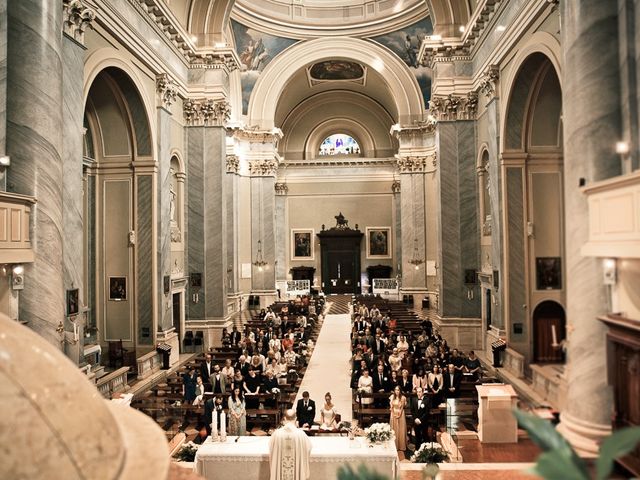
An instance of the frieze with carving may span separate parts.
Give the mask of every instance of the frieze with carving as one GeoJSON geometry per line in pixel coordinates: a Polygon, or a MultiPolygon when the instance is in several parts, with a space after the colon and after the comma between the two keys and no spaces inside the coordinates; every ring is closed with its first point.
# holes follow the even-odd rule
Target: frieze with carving
{"type": "Polygon", "coordinates": [[[275,160],[256,160],[249,162],[249,168],[251,176],[276,176],[278,169],[278,162],[275,160]]]}
{"type": "Polygon", "coordinates": [[[156,76],[156,90],[158,94],[158,98],[160,103],[163,107],[168,108],[176,101],[178,95],[177,84],[167,73],[162,73],[156,76]]]}
{"type": "Polygon", "coordinates": [[[84,45],[84,35],[87,28],[90,27],[96,16],[95,12],[90,8],[81,0],[63,0],[63,32],[78,42],[84,45]]]}
{"type": "Polygon", "coordinates": [[[423,156],[410,156],[397,158],[397,166],[400,173],[429,173],[427,169],[429,165],[435,167],[437,164],[437,158],[435,154],[431,155],[423,156]]]}

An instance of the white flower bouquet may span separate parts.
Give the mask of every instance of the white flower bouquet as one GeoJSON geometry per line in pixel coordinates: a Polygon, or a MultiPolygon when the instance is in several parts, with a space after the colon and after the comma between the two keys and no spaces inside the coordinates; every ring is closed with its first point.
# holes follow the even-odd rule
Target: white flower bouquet
{"type": "Polygon", "coordinates": [[[367,440],[371,443],[384,442],[390,440],[393,436],[393,432],[390,425],[387,423],[374,423],[369,427],[364,430],[367,440]]]}
{"type": "Polygon", "coordinates": [[[417,463],[425,463],[432,464],[444,462],[448,460],[448,453],[437,443],[426,442],[421,445],[419,449],[415,452],[411,458],[411,461],[417,463]]]}
{"type": "Polygon", "coordinates": [[[195,460],[195,456],[199,446],[191,441],[182,446],[178,452],[174,454],[174,458],[178,459],[179,461],[188,462],[192,462],[195,460]]]}

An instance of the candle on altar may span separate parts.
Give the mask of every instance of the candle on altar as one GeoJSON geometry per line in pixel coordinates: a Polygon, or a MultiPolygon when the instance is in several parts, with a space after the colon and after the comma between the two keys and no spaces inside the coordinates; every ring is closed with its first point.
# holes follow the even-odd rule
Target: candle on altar
{"type": "Polygon", "coordinates": [[[217,437],[218,428],[217,423],[217,412],[215,408],[214,407],[212,414],[212,421],[211,425],[212,435],[214,438],[217,437]]]}
{"type": "Polygon", "coordinates": [[[226,424],[225,420],[226,420],[224,411],[222,411],[220,415],[220,428],[221,436],[226,436],[226,424]]]}
{"type": "Polygon", "coordinates": [[[557,338],[556,328],[555,325],[553,325],[551,326],[552,332],[552,344],[553,346],[557,346],[558,345],[557,338]]]}

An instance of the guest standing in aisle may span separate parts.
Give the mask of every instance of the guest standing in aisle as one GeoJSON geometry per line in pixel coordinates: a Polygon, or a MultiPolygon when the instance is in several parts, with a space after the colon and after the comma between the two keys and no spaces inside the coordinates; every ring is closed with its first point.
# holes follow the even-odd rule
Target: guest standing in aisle
{"type": "Polygon", "coordinates": [[[396,385],[390,398],[390,424],[393,431],[394,431],[396,448],[399,451],[405,451],[407,448],[407,431],[406,424],[405,409],[407,402],[406,398],[402,393],[400,387],[396,385]]]}

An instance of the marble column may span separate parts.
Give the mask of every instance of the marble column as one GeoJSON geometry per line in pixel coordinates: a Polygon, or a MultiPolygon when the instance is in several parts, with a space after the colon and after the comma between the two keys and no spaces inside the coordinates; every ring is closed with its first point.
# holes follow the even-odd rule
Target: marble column
{"type": "Polygon", "coordinates": [[[392,184],[393,202],[393,208],[395,221],[394,228],[395,234],[393,240],[395,264],[393,267],[392,276],[402,275],[403,270],[402,265],[407,259],[403,257],[402,242],[402,203],[401,182],[398,180],[394,180],[392,184]]]}
{"type": "MultiPolygon", "coordinates": [[[[63,140],[62,159],[63,179],[62,218],[64,227],[63,234],[63,268],[65,289],[79,289],[80,307],[84,306],[84,271],[83,256],[78,253],[84,251],[83,239],[84,209],[83,147],[84,131],[83,125],[84,103],[83,92],[85,48],[83,42],[83,30],[94,17],[93,11],[78,2],[72,10],[66,3],[64,10],[64,33],[62,41],[62,50],[63,68],[62,73],[63,95],[62,130],[63,140]]],[[[78,342],[73,340],[74,324],[67,318],[64,327],[72,341],[66,343],[67,355],[76,363],[83,363],[84,328],[86,324],[86,312],[82,312],[73,319],[80,333],[78,342]]]]}
{"type": "MultiPolygon", "coordinates": [[[[178,196],[178,192],[174,192],[175,197],[172,201],[171,191],[175,172],[171,168],[171,126],[172,120],[171,105],[175,97],[175,87],[172,80],[166,75],[159,75],[156,80],[157,91],[159,95],[157,106],[157,194],[156,200],[157,222],[157,281],[157,309],[158,313],[156,329],[159,332],[166,332],[173,327],[172,301],[171,292],[165,294],[164,287],[164,277],[172,274],[171,249],[172,237],[171,228],[171,204],[173,200],[175,209],[174,218],[179,219],[177,211],[180,200],[178,196]]],[[[181,236],[185,233],[177,231],[176,234],[181,236]]]]}
{"type": "Polygon", "coordinates": [[[276,234],[275,238],[276,258],[276,281],[285,281],[288,277],[288,272],[286,271],[287,259],[286,251],[287,239],[286,222],[287,224],[286,211],[286,197],[288,190],[287,184],[281,181],[275,184],[275,222],[276,234]]]}
{"type": "Polygon", "coordinates": [[[275,171],[271,170],[263,174],[252,174],[251,181],[251,215],[252,263],[261,258],[267,264],[263,266],[252,265],[252,293],[273,295],[276,289],[275,280],[275,251],[276,247],[275,236],[275,171]]]}
{"type": "Polygon", "coordinates": [[[423,157],[407,157],[404,161],[421,166],[401,169],[400,181],[401,217],[401,223],[403,227],[401,233],[402,253],[402,289],[426,290],[426,263],[416,265],[408,263],[416,257],[420,260],[426,260],[425,223],[425,178],[424,171],[427,159],[423,157]],[[414,168],[422,171],[413,172],[414,168]]]}
{"type": "Polygon", "coordinates": [[[227,283],[228,293],[237,294],[239,291],[239,272],[238,255],[239,201],[239,161],[237,155],[227,155],[226,160],[227,164],[226,185],[227,208],[227,283]]]}
{"type": "Polygon", "coordinates": [[[191,288],[188,305],[188,320],[205,320],[216,325],[225,319],[227,312],[227,294],[225,278],[227,271],[227,227],[226,182],[226,131],[222,124],[228,117],[228,107],[226,102],[214,102],[207,100],[185,102],[185,116],[190,125],[186,127],[187,133],[187,176],[188,236],[187,245],[189,274],[200,273],[202,277],[201,288],[191,288]]]}
{"type": "Polygon", "coordinates": [[[439,146],[438,185],[440,206],[439,211],[440,253],[438,274],[440,287],[439,314],[443,317],[459,318],[464,317],[480,318],[480,290],[477,285],[470,287],[465,284],[465,270],[479,270],[479,227],[477,217],[477,180],[475,164],[475,127],[474,122],[466,120],[440,121],[438,125],[437,141],[439,146]]]}
{"type": "MultiPolygon", "coordinates": [[[[0,0],[0,156],[5,155],[6,151],[6,119],[7,65],[7,0],[0,0]]],[[[2,187],[0,190],[6,190],[6,182],[5,171],[0,172],[0,183],[2,187]]]]}
{"type": "Polygon", "coordinates": [[[564,54],[563,77],[563,104],[566,250],[567,358],[568,392],[565,411],[561,412],[561,422],[558,428],[581,454],[594,456],[598,452],[600,440],[610,433],[612,409],[612,395],[604,370],[607,361],[605,336],[606,327],[595,318],[606,312],[608,301],[607,289],[603,284],[602,259],[582,257],[580,250],[588,238],[588,210],[587,197],[578,189],[582,178],[589,183],[621,174],[621,164],[614,145],[621,133],[620,116],[620,85],[618,56],[611,52],[618,52],[617,31],[617,2],[603,2],[599,0],[585,0],[578,2],[565,0],[561,2],[562,40],[564,54]]]}
{"type": "Polygon", "coordinates": [[[10,0],[7,7],[8,29],[7,87],[11,94],[7,98],[7,153],[13,158],[7,181],[12,191],[35,196],[38,203],[33,207],[30,230],[36,262],[25,266],[24,282],[25,287],[20,296],[20,319],[29,322],[29,326],[51,343],[61,349],[61,335],[57,330],[65,317],[63,261],[62,208],[62,187],[63,183],[62,140],[62,9],[59,3],[40,0],[10,0]]]}

